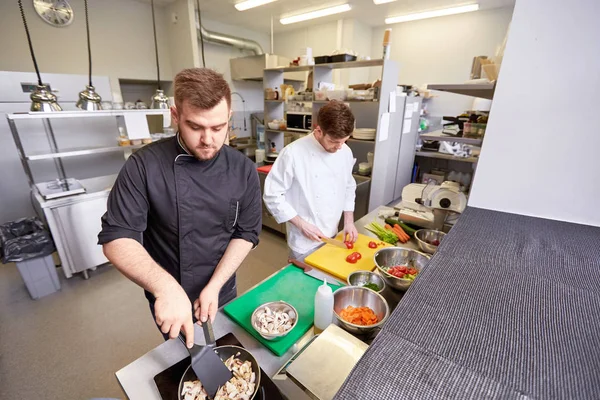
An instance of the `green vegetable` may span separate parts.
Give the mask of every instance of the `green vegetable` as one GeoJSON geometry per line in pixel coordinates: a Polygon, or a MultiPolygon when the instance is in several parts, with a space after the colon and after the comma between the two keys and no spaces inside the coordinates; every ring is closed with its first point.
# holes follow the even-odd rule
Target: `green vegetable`
{"type": "Polygon", "coordinates": [[[393,226],[397,224],[410,236],[413,236],[417,229],[415,229],[409,226],[401,221],[391,218],[387,218],[386,217],[385,222],[390,225],[393,226]]]}
{"type": "Polygon", "coordinates": [[[379,291],[380,289],[380,288],[377,284],[369,282],[369,283],[364,284],[362,287],[370,289],[374,291],[379,291]]]}
{"type": "Polygon", "coordinates": [[[385,242],[393,245],[397,243],[399,239],[398,239],[397,235],[390,231],[385,229],[385,228],[376,222],[372,222],[372,223],[365,226],[365,229],[373,233],[381,240],[385,242]]]}

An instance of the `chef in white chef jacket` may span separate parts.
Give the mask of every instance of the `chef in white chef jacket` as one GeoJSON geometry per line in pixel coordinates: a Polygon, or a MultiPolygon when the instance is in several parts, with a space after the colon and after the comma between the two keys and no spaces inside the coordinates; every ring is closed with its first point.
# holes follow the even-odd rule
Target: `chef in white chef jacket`
{"type": "Polygon", "coordinates": [[[352,175],[354,160],[351,149],[345,144],[353,131],[355,119],[349,107],[340,101],[331,101],[319,110],[316,127],[310,134],[286,146],[280,153],[265,181],[263,199],[269,211],[279,223],[286,223],[291,257],[296,258],[309,252],[322,243],[320,237],[333,237],[337,234],[339,221],[343,213],[344,223],[344,236],[348,241],[355,242],[358,235],[354,222],[354,212],[356,183],[352,175]]]}

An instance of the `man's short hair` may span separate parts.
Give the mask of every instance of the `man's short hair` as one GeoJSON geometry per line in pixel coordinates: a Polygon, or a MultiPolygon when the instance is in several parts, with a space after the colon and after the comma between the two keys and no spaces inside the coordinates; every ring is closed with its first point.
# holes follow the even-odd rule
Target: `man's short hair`
{"type": "Polygon", "coordinates": [[[205,110],[212,109],[223,99],[225,99],[229,108],[231,107],[231,90],[227,82],[222,75],[213,70],[205,68],[192,68],[183,70],[176,75],[174,79],[174,94],[176,107],[181,110],[185,100],[193,107],[205,110]]]}
{"type": "Polygon", "coordinates": [[[333,100],[323,106],[319,111],[317,117],[317,124],[325,134],[337,139],[343,139],[351,135],[354,129],[355,119],[351,110],[344,102],[333,100]]]}

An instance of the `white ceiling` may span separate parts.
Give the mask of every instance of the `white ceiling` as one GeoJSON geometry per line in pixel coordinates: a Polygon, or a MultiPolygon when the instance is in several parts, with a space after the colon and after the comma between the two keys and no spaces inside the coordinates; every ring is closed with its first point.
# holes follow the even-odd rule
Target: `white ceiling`
{"type": "MultiPolygon", "coordinates": [[[[303,28],[342,18],[346,19],[353,18],[372,26],[379,26],[384,25],[384,19],[387,17],[461,5],[477,2],[480,4],[480,9],[486,9],[510,6],[514,6],[515,0],[398,0],[394,2],[380,5],[375,5],[372,0],[303,0],[300,6],[298,0],[279,0],[272,3],[241,12],[234,8],[234,4],[242,0],[200,0],[200,6],[205,18],[243,27],[261,32],[270,32],[270,17],[274,17],[274,31],[278,32],[303,28]],[[279,18],[284,15],[295,14],[344,3],[349,3],[352,7],[351,11],[340,14],[294,24],[285,25],[279,24],[279,18]]],[[[158,6],[171,3],[176,0],[154,0],[158,6]]],[[[148,2],[151,0],[136,0],[139,1],[148,2]]]]}

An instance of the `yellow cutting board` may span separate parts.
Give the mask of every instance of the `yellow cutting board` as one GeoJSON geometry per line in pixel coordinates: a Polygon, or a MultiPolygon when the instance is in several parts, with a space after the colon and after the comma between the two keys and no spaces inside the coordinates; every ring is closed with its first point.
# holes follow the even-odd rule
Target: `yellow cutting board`
{"type": "MultiPolygon", "coordinates": [[[[381,245],[382,241],[378,239],[359,234],[353,249],[344,249],[331,245],[326,244],[307,257],[306,256],[305,262],[310,265],[326,272],[346,282],[348,276],[353,272],[360,270],[364,270],[371,271],[375,268],[374,255],[378,250],[384,247],[392,246],[388,244],[381,245]],[[346,257],[354,252],[360,252],[363,257],[354,264],[346,262],[346,257]],[[372,241],[379,243],[378,248],[372,249],[368,247],[368,243],[372,241]]],[[[339,234],[335,239],[343,241],[342,234],[339,234]]]]}

